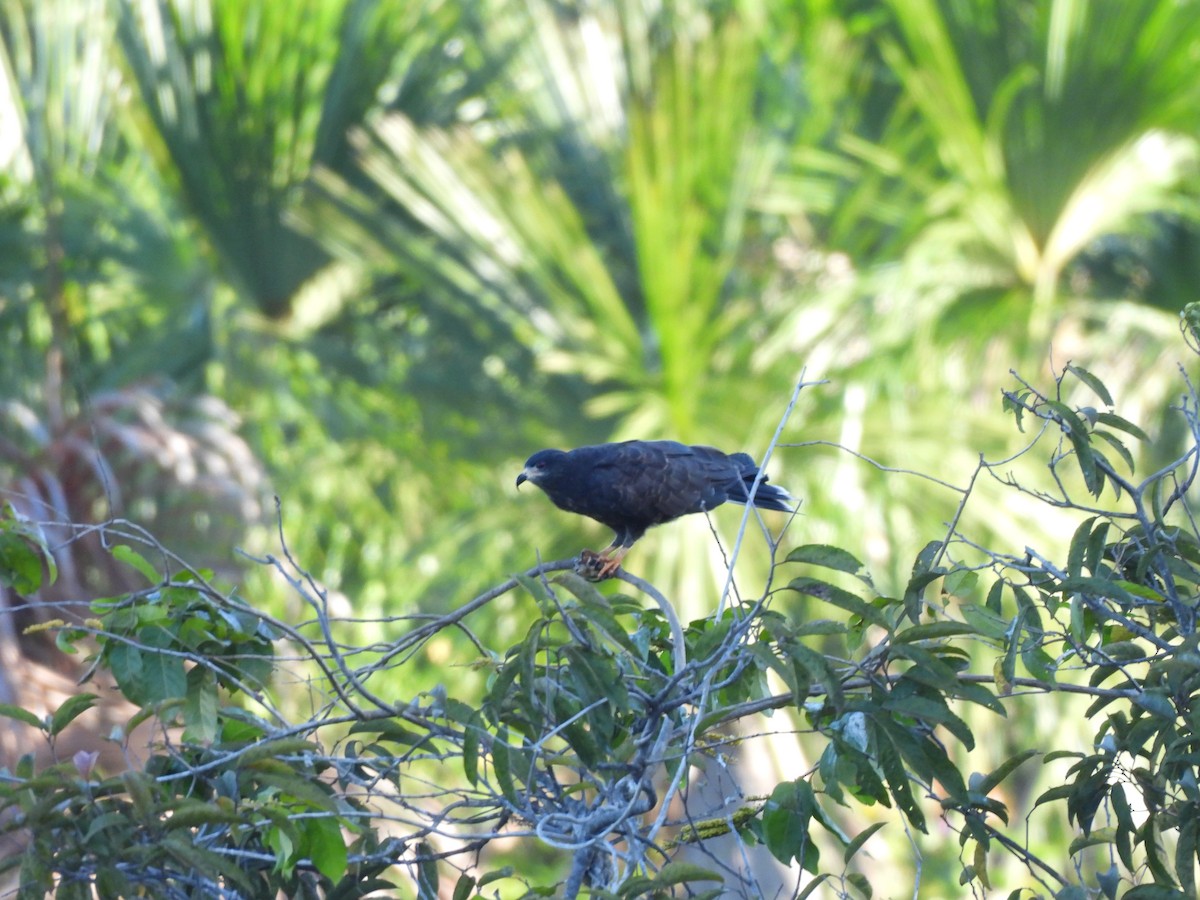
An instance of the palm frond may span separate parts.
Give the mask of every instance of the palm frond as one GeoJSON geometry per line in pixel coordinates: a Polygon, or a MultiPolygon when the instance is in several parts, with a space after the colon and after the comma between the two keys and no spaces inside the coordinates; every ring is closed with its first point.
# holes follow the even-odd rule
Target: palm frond
{"type": "Polygon", "coordinates": [[[309,172],[320,128],[324,91],[338,48],[340,0],[304,0],[299,4],[260,3],[255,0],[140,0],[118,5],[118,37],[162,151],[161,162],[166,176],[175,178],[187,205],[216,249],[228,276],[270,316],[284,315],[296,290],[329,260],[314,240],[294,229],[285,219],[300,184],[309,172]]]}
{"type": "Polygon", "coordinates": [[[1050,3],[1008,3],[980,0],[958,5],[930,0],[896,0],[891,4],[898,30],[896,43],[885,43],[885,51],[924,120],[936,135],[944,166],[961,190],[941,200],[942,208],[974,225],[981,238],[1010,260],[1014,273],[1044,298],[1053,293],[1066,263],[1099,234],[1127,227],[1152,196],[1160,204],[1164,191],[1178,186],[1190,148],[1152,135],[1180,130],[1182,109],[1194,109],[1200,94],[1195,77],[1186,73],[1200,44],[1200,23],[1186,4],[1094,4],[1063,0],[1050,3]],[[1155,165],[1146,165],[1146,155],[1154,147],[1158,153],[1155,165]]]}

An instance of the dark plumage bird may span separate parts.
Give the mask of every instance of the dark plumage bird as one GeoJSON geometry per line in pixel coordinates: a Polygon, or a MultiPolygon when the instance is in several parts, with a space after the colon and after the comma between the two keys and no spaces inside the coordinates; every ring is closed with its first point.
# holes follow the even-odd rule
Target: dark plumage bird
{"type": "MultiPolygon", "coordinates": [[[[745,504],[759,469],[752,457],[745,453],[728,454],[708,446],[689,446],[673,441],[629,441],[578,448],[570,451],[547,449],[530,456],[516,482],[518,487],[527,480],[541,488],[558,508],[592,518],[615,531],[613,543],[602,552],[586,550],[580,555],[587,572],[598,580],[612,576],[630,548],[651,527],[690,514],[713,509],[727,501],[745,504]]],[[[781,488],[768,484],[764,475],[754,495],[755,507],[793,513],[792,497],[781,488]]]]}

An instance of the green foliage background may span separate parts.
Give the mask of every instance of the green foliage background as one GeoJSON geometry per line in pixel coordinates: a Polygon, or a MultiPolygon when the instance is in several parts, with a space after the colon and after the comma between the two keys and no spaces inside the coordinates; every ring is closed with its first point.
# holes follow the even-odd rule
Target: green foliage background
{"type": "MultiPolygon", "coordinates": [[[[900,591],[918,548],[941,531],[959,498],[812,441],[833,441],[884,465],[931,472],[961,487],[982,451],[994,458],[1020,445],[996,410],[1009,370],[1053,372],[1069,359],[1102,375],[1130,418],[1153,426],[1179,388],[1172,362],[1178,310],[1200,282],[1197,222],[1200,18],[1194,2],[974,1],[555,3],[320,0],[0,0],[0,470],[11,496],[36,518],[125,515],[161,534],[190,559],[233,570],[230,547],[275,548],[269,492],[277,494],[289,549],[333,593],[346,617],[445,612],[510,573],[608,539],[510,487],[521,462],[533,449],[631,437],[670,437],[761,454],[801,371],[830,384],[802,394],[770,473],[805,503],[793,534],[853,550],[885,590],[900,591]]],[[[628,563],[678,602],[685,620],[710,613],[724,579],[708,523],[687,521],[650,535],[628,563]]],[[[962,529],[990,547],[1067,539],[1074,525],[981,483],[962,529]]],[[[402,694],[456,678],[452,637],[399,672],[402,694]]],[[[299,614],[293,596],[255,567],[245,587],[283,619],[299,614]]],[[[1180,436],[1164,429],[1147,453],[1171,459],[1180,436]]],[[[741,564],[746,579],[766,571],[766,554],[752,547],[741,564]]],[[[524,630],[507,609],[495,609],[497,634],[524,630]]],[[[728,544],[739,519],[722,509],[713,522],[728,544]]]]}

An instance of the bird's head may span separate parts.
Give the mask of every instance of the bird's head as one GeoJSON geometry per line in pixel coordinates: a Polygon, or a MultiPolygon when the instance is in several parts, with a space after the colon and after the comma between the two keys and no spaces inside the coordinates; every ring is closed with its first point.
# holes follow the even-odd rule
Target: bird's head
{"type": "Polygon", "coordinates": [[[518,489],[522,483],[528,481],[536,485],[542,484],[545,479],[553,474],[567,455],[564,451],[553,449],[546,449],[533,454],[526,462],[523,470],[516,479],[516,485],[518,489]]]}

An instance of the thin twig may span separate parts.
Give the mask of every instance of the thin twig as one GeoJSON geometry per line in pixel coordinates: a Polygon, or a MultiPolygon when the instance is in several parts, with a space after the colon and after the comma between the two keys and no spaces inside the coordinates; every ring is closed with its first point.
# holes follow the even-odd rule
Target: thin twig
{"type": "Polygon", "coordinates": [[[828,383],[826,379],[810,383],[804,380],[806,369],[802,369],[800,376],[774,434],[765,451],[746,501],[727,569],[726,582],[721,592],[717,611],[718,615],[724,612],[733,579],[734,567],[739,556],[742,544],[750,517],[754,508],[754,498],[765,475],[767,466],[776,446],[804,388],[828,383]]]}

